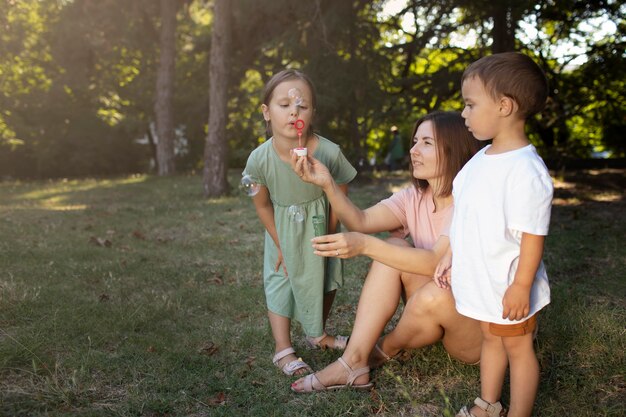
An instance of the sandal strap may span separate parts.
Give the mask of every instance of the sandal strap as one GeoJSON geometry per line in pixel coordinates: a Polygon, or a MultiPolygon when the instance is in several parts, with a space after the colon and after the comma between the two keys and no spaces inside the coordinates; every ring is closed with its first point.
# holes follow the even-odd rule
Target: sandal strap
{"type": "Polygon", "coordinates": [[[379,342],[377,342],[374,346],[379,355],[380,354],[384,358],[386,362],[391,360],[392,359],[389,355],[385,353],[379,345],[379,342]]]}
{"type": "Polygon", "coordinates": [[[324,332],[321,336],[317,337],[306,336],[305,341],[306,345],[311,349],[328,349],[345,350],[350,336],[334,336],[334,341],[332,346],[328,345],[321,345],[322,341],[331,336],[324,332]]]}
{"type": "Polygon", "coordinates": [[[309,374],[304,378],[302,382],[303,384],[301,392],[326,391],[327,387],[321,383],[315,374],[309,374]]]}
{"type": "Polygon", "coordinates": [[[303,368],[310,369],[309,365],[300,359],[298,359],[290,362],[286,364],[282,367],[282,371],[286,374],[290,376],[292,375],[298,370],[303,368]]]}
{"type": "Polygon", "coordinates": [[[278,366],[278,362],[282,359],[290,354],[294,354],[295,350],[291,346],[279,352],[274,355],[273,360],[274,365],[278,366]]]}
{"type": "Polygon", "coordinates": [[[370,370],[369,366],[367,366],[353,370],[341,356],[337,361],[347,370],[348,376],[346,386],[352,386],[355,380],[359,377],[363,375],[368,374],[370,370]]]}
{"type": "Polygon", "coordinates": [[[486,401],[479,397],[474,400],[474,404],[483,410],[487,413],[489,417],[499,417],[501,413],[503,408],[500,402],[490,403],[486,401]]]}
{"type": "Polygon", "coordinates": [[[335,336],[333,349],[337,349],[344,350],[347,346],[349,340],[349,336],[345,336],[337,335],[339,336],[335,336]]]}

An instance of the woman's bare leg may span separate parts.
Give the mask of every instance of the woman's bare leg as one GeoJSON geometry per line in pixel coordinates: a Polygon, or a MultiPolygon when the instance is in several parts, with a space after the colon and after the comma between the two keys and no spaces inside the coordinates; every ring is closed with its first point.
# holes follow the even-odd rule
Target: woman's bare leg
{"type": "Polygon", "coordinates": [[[403,274],[402,279],[408,298],[407,302],[397,326],[380,341],[379,346],[388,356],[393,357],[403,349],[413,349],[427,346],[442,340],[445,348],[451,356],[468,363],[475,363],[480,359],[481,337],[480,327],[478,322],[457,313],[454,300],[451,291],[439,288],[430,278],[409,274],[403,274]]]}
{"type": "MultiPolygon", "coordinates": [[[[400,272],[381,263],[373,261],[361,293],[353,329],[349,342],[343,354],[344,359],[353,370],[366,366],[369,355],[386,324],[396,311],[400,299],[401,287],[400,272]]],[[[346,372],[340,363],[334,362],[315,374],[321,383],[327,386],[346,382],[346,372]]],[[[363,384],[369,382],[369,375],[363,375],[355,380],[355,384],[363,384]]],[[[301,380],[297,380],[293,385],[296,389],[300,386],[301,380]]]]}

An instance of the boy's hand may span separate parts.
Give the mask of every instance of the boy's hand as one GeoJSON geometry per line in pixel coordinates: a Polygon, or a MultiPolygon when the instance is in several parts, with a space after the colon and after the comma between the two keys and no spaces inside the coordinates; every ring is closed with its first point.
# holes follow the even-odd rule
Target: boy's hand
{"type": "Polygon", "coordinates": [[[451,269],[452,253],[448,250],[444,256],[442,257],[437,266],[434,273],[433,279],[436,284],[439,288],[446,289],[451,289],[451,269]]]}
{"type": "Polygon", "coordinates": [[[506,291],[502,301],[503,307],[503,312],[502,319],[508,318],[510,320],[521,320],[529,315],[530,307],[530,295],[531,287],[518,284],[514,282],[506,291]]]}

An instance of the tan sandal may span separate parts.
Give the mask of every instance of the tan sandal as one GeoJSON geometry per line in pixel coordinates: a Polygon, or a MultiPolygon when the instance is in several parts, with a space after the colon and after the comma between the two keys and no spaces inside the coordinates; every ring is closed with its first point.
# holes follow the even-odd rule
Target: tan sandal
{"type": "MultiPolygon", "coordinates": [[[[502,405],[499,401],[494,403],[490,403],[486,401],[479,397],[474,400],[474,404],[479,408],[486,412],[486,417],[503,417],[507,416],[507,411],[502,405]]],[[[454,417],[477,417],[472,413],[470,411],[471,407],[465,406],[454,417]]]]}
{"type": "Polygon", "coordinates": [[[312,373],[311,367],[307,364],[300,358],[286,363],[281,366],[279,364],[280,360],[291,354],[295,354],[295,350],[290,346],[274,355],[273,360],[274,365],[280,369],[284,373],[289,376],[293,376],[295,372],[301,369],[305,369],[312,373]]]}
{"type": "Polygon", "coordinates": [[[346,384],[339,384],[328,386],[323,385],[319,380],[315,374],[308,374],[302,381],[302,389],[296,390],[293,383],[291,387],[292,391],[299,393],[305,393],[343,389],[350,388],[361,390],[367,390],[373,387],[373,383],[369,382],[365,384],[354,384],[354,381],[361,376],[369,373],[369,367],[367,366],[354,370],[348,365],[342,357],[337,360],[345,369],[347,376],[347,380],[346,384]]]}
{"type": "Polygon", "coordinates": [[[402,350],[392,357],[387,354],[380,346],[381,339],[379,339],[374,346],[374,348],[370,354],[368,360],[368,365],[371,369],[375,369],[385,364],[393,359],[397,357],[403,352],[402,350]]]}
{"type": "Polygon", "coordinates": [[[341,350],[345,350],[350,336],[334,336],[334,340],[332,346],[328,344],[322,344],[321,342],[326,339],[333,336],[330,336],[324,332],[321,336],[317,337],[311,337],[307,336],[305,339],[305,342],[308,348],[313,349],[321,349],[323,350],[328,349],[341,350]]]}

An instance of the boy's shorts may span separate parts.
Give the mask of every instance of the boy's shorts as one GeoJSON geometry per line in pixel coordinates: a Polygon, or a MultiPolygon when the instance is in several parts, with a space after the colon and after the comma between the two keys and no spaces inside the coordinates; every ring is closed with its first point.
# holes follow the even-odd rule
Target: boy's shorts
{"type": "Polygon", "coordinates": [[[491,334],[502,337],[507,337],[522,336],[526,334],[531,333],[535,330],[536,326],[536,318],[537,314],[535,314],[526,321],[514,324],[508,325],[503,324],[489,323],[489,329],[491,334]]]}

